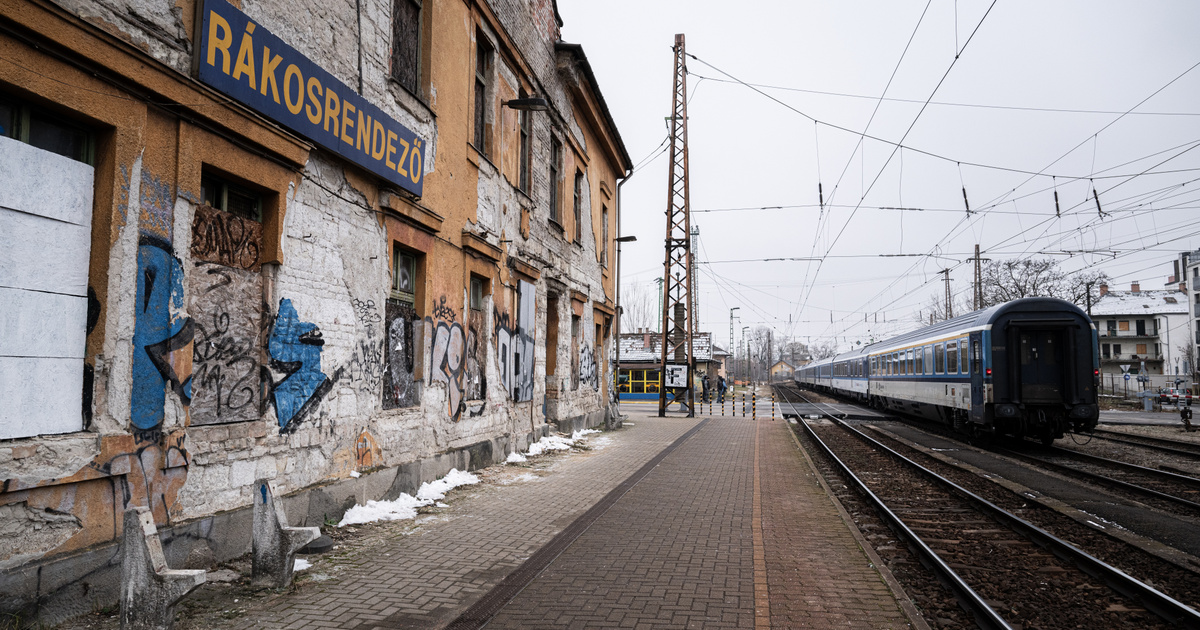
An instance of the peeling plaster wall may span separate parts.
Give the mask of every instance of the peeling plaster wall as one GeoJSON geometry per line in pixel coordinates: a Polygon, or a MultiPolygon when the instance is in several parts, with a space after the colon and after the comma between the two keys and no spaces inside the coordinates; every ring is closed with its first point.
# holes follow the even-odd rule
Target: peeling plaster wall
{"type": "MultiPolygon", "coordinates": [[[[0,545],[0,585],[23,584],[20,577],[54,564],[59,586],[22,585],[26,600],[0,598],[0,612],[80,608],[70,575],[73,558],[93,558],[115,545],[124,509],[146,504],[167,536],[206,541],[220,560],[244,551],[240,533],[223,546],[214,519],[233,524],[250,503],[253,481],[274,478],[286,491],[316,497],[357,471],[396,478],[322,500],[308,515],[336,516],[353,502],[394,494],[455,466],[484,466],[546,433],[552,420],[566,430],[598,424],[604,408],[596,349],[594,307],[611,299],[611,281],[597,254],[598,182],[616,185],[610,155],[573,156],[597,146],[558,65],[553,2],[495,1],[496,24],[469,5],[448,0],[426,1],[427,30],[438,48],[423,74],[422,96],[410,94],[389,80],[391,0],[363,0],[361,17],[352,2],[241,0],[242,10],[350,86],[359,85],[360,51],[364,96],[427,140],[425,196],[383,202],[387,187],[363,171],[230,107],[208,106],[191,112],[198,125],[10,40],[29,67],[40,67],[53,81],[30,78],[0,64],[0,90],[10,82],[102,124],[98,134],[89,277],[100,322],[87,335],[85,360],[95,373],[83,431],[0,441],[0,533],[22,545],[0,545]],[[477,29],[521,54],[496,55],[491,156],[483,160],[467,146],[473,100],[464,68],[469,68],[477,29]],[[569,168],[578,163],[586,172],[580,242],[549,223],[548,157],[552,133],[563,139],[569,168]],[[544,89],[555,111],[532,116],[530,192],[518,192],[516,113],[499,105],[522,87],[544,89]],[[218,174],[261,193],[261,224],[200,206],[201,172],[218,174]],[[392,291],[392,256],[396,242],[416,252],[422,261],[413,305],[398,303],[392,291]],[[559,295],[558,393],[551,406],[546,400],[547,290],[552,283],[559,295]],[[488,281],[481,310],[470,308],[471,274],[488,281]],[[86,87],[93,96],[116,90],[116,99],[79,99],[62,85],[86,87]],[[384,404],[397,377],[404,385],[399,404],[384,404]],[[573,342],[569,323],[578,308],[581,335],[573,342]],[[508,60],[525,59],[533,76],[508,60]]],[[[77,54],[100,60],[110,44],[91,30],[114,34],[138,49],[140,78],[168,96],[166,85],[191,85],[193,0],[166,5],[137,0],[68,0],[60,5],[83,20],[47,36],[94,39],[77,54]]],[[[570,216],[572,170],[565,170],[563,211],[570,216]]]]}

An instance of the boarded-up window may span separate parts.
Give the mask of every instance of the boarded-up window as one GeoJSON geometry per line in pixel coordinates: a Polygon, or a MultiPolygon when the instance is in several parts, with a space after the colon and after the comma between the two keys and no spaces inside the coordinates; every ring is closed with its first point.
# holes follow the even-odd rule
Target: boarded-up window
{"type": "Polygon", "coordinates": [[[410,92],[417,94],[420,74],[420,25],[421,3],[415,0],[394,0],[393,9],[393,28],[391,70],[392,77],[410,92]]]}
{"type": "Polygon", "coordinates": [[[190,415],[193,426],[257,420],[261,417],[263,389],[260,385],[264,343],[262,321],[263,291],[259,257],[262,235],[261,224],[251,218],[259,216],[261,203],[257,195],[206,177],[202,186],[206,202],[236,210],[229,212],[206,205],[198,206],[193,217],[190,251],[194,267],[188,278],[189,309],[194,321],[192,392],[190,415]]]}
{"type": "Polygon", "coordinates": [[[88,273],[94,181],[92,166],[0,135],[0,439],[77,431],[83,429],[84,352],[88,321],[88,273]]]}
{"type": "Polygon", "coordinates": [[[1136,344],[1136,351],[1138,355],[1145,355],[1147,351],[1147,344],[1136,344]]]}
{"type": "Polygon", "coordinates": [[[1118,321],[1118,329],[1121,331],[1130,331],[1130,326],[1129,321],[1118,321]]]}

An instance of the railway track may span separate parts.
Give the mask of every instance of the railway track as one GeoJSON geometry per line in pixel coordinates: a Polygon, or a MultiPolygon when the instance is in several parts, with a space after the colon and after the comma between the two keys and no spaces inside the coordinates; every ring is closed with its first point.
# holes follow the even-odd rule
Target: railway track
{"type": "Polygon", "coordinates": [[[1095,437],[1111,442],[1139,447],[1159,452],[1194,460],[1200,460],[1200,444],[1192,442],[1145,436],[1097,428],[1093,431],[1095,437]]]}
{"type": "MultiPolygon", "coordinates": [[[[806,442],[819,450],[830,471],[857,490],[944,584],[949,585],[962,606],[981,627],[1011,627],[1011,623],[1040,627],[1167,627],[1174,624],[1200,628],[1200,614],[1150,586],[1135,579],[912,460],[842,422],[831,418],[816,427],[800,421],[806,442]]],[[[803,397],[796,390],[781,390],[781,395],[792,400],[803,397]]]]}

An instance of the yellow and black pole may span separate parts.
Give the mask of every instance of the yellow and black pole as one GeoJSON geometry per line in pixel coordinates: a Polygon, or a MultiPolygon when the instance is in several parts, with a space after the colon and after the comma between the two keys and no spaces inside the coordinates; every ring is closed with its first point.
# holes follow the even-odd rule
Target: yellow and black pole
{"type": "Polygon", "coordinates": [[[751,397],[751,419],[756,421],[756,389],[752,390],[751,397]]]}

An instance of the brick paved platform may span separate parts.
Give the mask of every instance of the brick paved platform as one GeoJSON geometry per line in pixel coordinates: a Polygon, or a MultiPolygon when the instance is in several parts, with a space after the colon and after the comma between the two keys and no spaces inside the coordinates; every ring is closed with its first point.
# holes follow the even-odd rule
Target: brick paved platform
{"type": "Polygon", "coordinates": [[[313,567],[331,579],[308,582],[295,591],[267,597],[229,628],[421,628],[464,627],[511,628],[911,628],[896,596],[861,548],[794,443],[785,422],[726,418],[658,418],[634,412],[627,428],[601,436],[602,448],[563,457],[536,480],[471,487],[437,518],[426,518],[407,535],[385,537],[313,567]],[[498,602],[485,619],[459,617],[490,595],[498,602]],[[532,579],[505,593],[493,590],[507,576],[520,574],[523,567],[532,579]],[[675,442],[675,448],[654,465],[647,465],[675,442]],[[532,574],[527,569],[540,557],[543,562],[532,574]]]}

